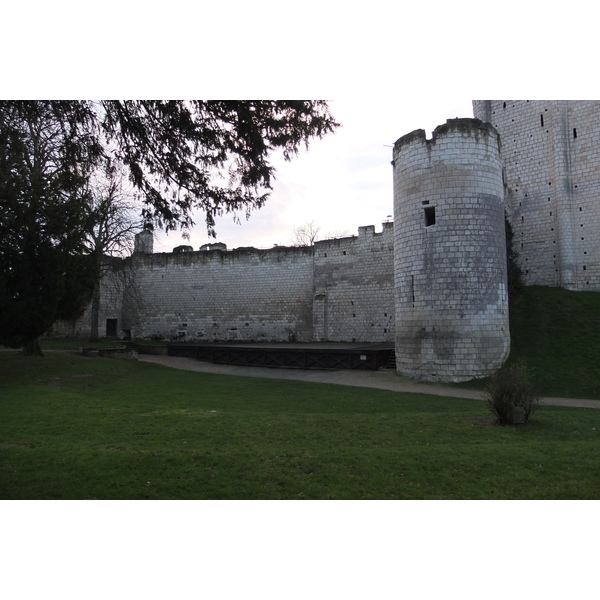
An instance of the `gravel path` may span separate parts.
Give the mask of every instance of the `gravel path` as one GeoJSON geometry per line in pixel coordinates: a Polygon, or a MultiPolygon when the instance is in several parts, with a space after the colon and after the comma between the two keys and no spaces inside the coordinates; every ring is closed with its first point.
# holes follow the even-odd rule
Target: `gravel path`
{"type": "MultiPolygon", "coordinates": [[[[222,374],[237,376],[256,377],[294,380],[380,389],[402,392],[429,394],[457,398],[481,399],[481,392],[435,384],[419,383],[399,375],[395,371],[387,370],[368,371],[354,370],[313,370],[253,367],[215,364],[189,358],[166,356],[144,355],[139,354],[139,360],[178,369],[200,372],[222,374]]],[[[600,400],[544,397],[539,404],[600,409],[600,400]]]]}

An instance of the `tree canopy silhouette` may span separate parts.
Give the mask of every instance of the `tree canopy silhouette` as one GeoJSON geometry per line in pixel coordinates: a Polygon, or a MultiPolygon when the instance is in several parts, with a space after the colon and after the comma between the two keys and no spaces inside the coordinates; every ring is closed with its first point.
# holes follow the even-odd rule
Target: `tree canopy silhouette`
{"type": "Polygon", "coordinates": [[[278,150],[288,161],[314,138],[321,138],[340,126],[331,115],[326,101],[1,101],[0,112],[0,343],[16,347],[32,342],[60,318],[75,318],[89,301],[98,273],[97,263],[91,259],[85,241],[93,230],[95,214],[89,184],[92,174],[119,165],[124,168],[132,186],[140,192],[141,218],[167,230],[193,226],[192,211],[203,211],[209,234],[215,235],[215,216],[226,213],[248,213],[265,205],[276,174],[270,158],[278,150]]]}

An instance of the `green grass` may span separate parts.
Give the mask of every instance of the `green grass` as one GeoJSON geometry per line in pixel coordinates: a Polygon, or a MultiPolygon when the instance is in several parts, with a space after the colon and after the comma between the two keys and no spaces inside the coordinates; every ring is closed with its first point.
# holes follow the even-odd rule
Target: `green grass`
{"type": "Polygon", "coordinates": [[[361,499],[600,498],[600,411],[543,406],[525,427],[496,427],[482,402],[281,380],[234,377],[179,371],[134,361],[82,357],[62,352],[48,352],[45,358],[25,358],[17,352],[0,351],[0,499],[361,499]]]}
{"type": "MultiPolygon", "coordinates": [[[[533,380],[537,391],[545,396],[600,399],[600,292],[573,292],[557,288],[531,286],[524,289],[511,312],[511,350],[508,363],[525,362],[531,370],[533,380]]],[[[459,385],[463,387],[481,389],[486,385],[487,379],[459,385]]]]}
{"type": "MultiPolygon", "coordinates": [[[[0,351],[0,499],[473,499],[545,499],[600,498],[600,410],[542,406],[526,426],[496,427],[483,402],[280,380],[233,377],[177,371],[134,361],[80,357],[71,352],[83,345],[81,341],[44,341],[45,358],[27,358],[14,351],[0,351]]],[[[526,288],[511,315],[512,348],[509,362],[524,360],[531,366],[538,392],[550,396],[600,398],[600,294],[534,287],[526,288]]],[[[486,381],[468,383],[480,388],[486,381]]]]}

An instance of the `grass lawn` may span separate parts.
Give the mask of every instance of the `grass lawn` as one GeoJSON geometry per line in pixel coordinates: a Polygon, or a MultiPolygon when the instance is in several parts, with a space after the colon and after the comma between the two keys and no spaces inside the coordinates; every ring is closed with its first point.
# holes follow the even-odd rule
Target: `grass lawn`
{"type": "Polygon", "coordinates": [[[482,402],[301,382],[226,376],[177,371],[150,364],[106,358],[86,358],[63,352],[49,351],[44,358],[26,358],[14,351],[0,351],[0,498],[7,499],[550,499],[600,498],[600,410],[542,406],[527,426],[497,427],[482,402]]]}

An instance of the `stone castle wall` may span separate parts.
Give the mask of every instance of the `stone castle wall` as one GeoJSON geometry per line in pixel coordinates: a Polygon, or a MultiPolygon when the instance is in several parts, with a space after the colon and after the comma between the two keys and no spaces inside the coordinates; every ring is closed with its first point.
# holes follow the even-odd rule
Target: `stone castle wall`
{"type": "MultiPolygon", "coordinates": [[[[309,247],[277,247],[267,250],[240,248],[228,251],[224,244],[206,245],[202,251],[179,250],[172,253],[149,253],[150,245],[146,244],[120,265],[119,273],[104,277],[102,290],[99,333],[103,337],[117,318],[118,336],[130,335],[134,338],[158,338],[170,340],[259,342],[264,341],[316,341],[393,342],[395,329],[393,287],[393,223],[384,223],[382,233],[376,233],[374,226],[360,227],[358,236],[320,241],[309,247]]],[[[74,323],[57,323],[53,330],[54,335],[88,336],[90,329],[89,307],[83,317],[74,323]]]]}
{"type": "Polygon", "coordinates": [[[374,226],[360,227],[358,237],[336,239],[317,242],[314,247],[314,267],[313,340],[321,341],[393,342],[395,333],[393,273],[393,223],[384,223],[382,233],[376,233],[374,226]]]}
{"type": "MultiPolygon", "coordinates": [[[[151,230],[140,233],[133,256],[123,261],[121,272],[106,277],[102,289],[99,333],[109,335],[115,328],[120,337],[199,341],[395,342],[399,372],[424,380],[457,381],[486,375],[499,367],[507,356],[509,344],[504,217],[506,211],[514,229],[514,241],[526,283],[600,292],[600,176],[600,101],[473,101],[475,119],[453,119],[437,128],[429,141],[421,129],[399,138],[394,147],[394,223],[384,223],[380,234],[372,226],[360,227],[358,236],[316,242],[312,247],[240,248],[228,251],[224,244],[207,244],[198,251],[182,245],[171,253],[153,254],[151,230]]],[[[55,324],[54,333],[89,336],[90,311],[75,323],[55,324]]]]}
{"type": "MultiPolygon", "coordinates": [[[[99,337],[123,337],[123,313],[124,295],[128,293],[132,276],[129,259],[124,261],[112,258],[110,263],[117,267],[115,271],[107,267],[104,271],[100,283],[100,300],[98,310],[99,337]]],[[[81,317],[72,321],[56,321],[48,334],[51,337],[66,337],[86,339],[90,337],[92,313],[91,304],[86,307],[81,317]]]]}
{"type": "Polygon", "coordinates": [[[309,248],[277,248],[263,250],[241,248],[230,251],[217,250],[153,254],[136,254],[132,257],[136,291],[143,300],[141,306],[125,304],[123,329],[130,330],[133,338],[155,338],[206,341],[307,341],[312,340],[313,249],[309,248]]]}
{"type": "Polygon", "coordinates": [[[488,100],[473,102],[474,116],[492,124],[501,136],[507,210],[514,230],[514,243],[527,284],[557,286],[575,290],[600,290],[600,245],[598,239],[600,224],[600,101],[561,101],[488,100]]]}
{"type": "Polygon", "coordinates": [[[433,381],[459,381],[483,376],[500,367],[508,354],[510,344],[506,271],[505,229],[502,172],[498,135],[491,125],[472,119],[455,119],[437,128],[431,140],[427,140],[423,130],[418,130],[399,139],[394,146],[394,188],[396,327],[396,362],[399,373],[419,379],[433,381]]]}

